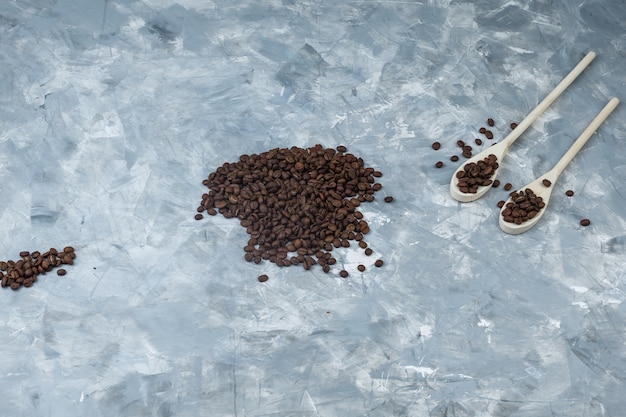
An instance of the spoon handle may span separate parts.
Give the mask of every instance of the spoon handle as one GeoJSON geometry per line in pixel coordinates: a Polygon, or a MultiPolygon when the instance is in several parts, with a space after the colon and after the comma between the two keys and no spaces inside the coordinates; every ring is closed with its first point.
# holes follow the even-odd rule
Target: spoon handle
{"type": "Polygon", "coordinates": [[[615,96],[606,105],[593,120],[576,140],[573,144],[557,163],[552,170],[554,174],[557,178],[565,168],[571,161],[577,153],[578,153],[588,140],[618,105],[619,101],[615,96]]]}
{"type": "Polygon", "coordinates": [[[516,139],[520,137],[549,106],[562,94],[594,59],[596,55],[592,50],[584,57],[556,87],[533,109],[503,141],[507,149],[516,139]]]}

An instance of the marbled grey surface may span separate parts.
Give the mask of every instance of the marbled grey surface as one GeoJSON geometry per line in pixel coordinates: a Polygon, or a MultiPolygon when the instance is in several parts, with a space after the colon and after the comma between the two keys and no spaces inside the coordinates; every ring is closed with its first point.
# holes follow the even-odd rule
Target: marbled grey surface
{"type": "MultiPolygon", "coordinates": [[[[521,120],[590,49],[599,55],[589,68],[512,147],[499,179],[521,186],[550,168],[612,95],[626,100],[626,7],[621,0],[454,1],[190,0],[5,0],[0,3],[0,259],[16,258],[19,252],[73,244],[79,256],[67,276],[45,275],[30,289],[0,291],[0,416],[324,416],[551,416],[618,417],[626,410],[626,192],[625,110],[622,103],[569,166],[557,184],[548,212],[536,228],[520,236],[507,236],[498,228],[496,202],[507,194],[500,188],[475,203],[458,204],[447,193],[456,139],[472,140],[488,116],[496,119],[496,140],[507,134],[509,122],[521,120]],[[319,271],[243,262],[246,233],[235,221],[216,217],[197,222],[192,219],[204,189],[200,182],[216,167],[245,153],[318,143],[331,147],[342,144],[384,173],[381,195],[394,195],[394,204],[372,203],[363,208],[372,230],[367,240],[387,264],[344,279],[319,271]],[[578,226],[582,216],[593,220],[589,228],[578,226]],[[255,281],[262,272],[271,276],[266,284],[255,281]],[[430,146],[436,139],[444,145],[436,153],[430,146]],[[437,159],[447,162],[442,169],[433,168],[437,159]],[[573,198],[563,196],[569,187],[577,192],[573,198]]],[[[338,253],[339,261],[354,270],[356,250],[338,253]]]]}

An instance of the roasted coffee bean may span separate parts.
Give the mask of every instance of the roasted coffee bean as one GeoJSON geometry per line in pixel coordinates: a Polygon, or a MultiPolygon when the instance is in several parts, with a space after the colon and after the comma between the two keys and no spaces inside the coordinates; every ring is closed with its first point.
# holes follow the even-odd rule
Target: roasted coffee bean
{"type": "Polygon", "coordinates": [[[542,198],[537,196],[531,189],[527,188],[527,189],[510,193],[512,203],[507,203],[504,210],[501,213],[502,217],[505,222],[514,223],[519,225],[528,220],[535,217],[545,206],[542,198]]]}
{"type": "Polygon", "coordinates": [[[194,216],[195,220],[201,220],[205,217],[201,214],[199,213],[194,216]]]}
{"type": "Polygon", "coordinates": [[[503,188],[506,191],[508,191],[512,189],[512,184],[510,183],[506,183],[503,188]]]}
{"type": "Polygon", "coordinates": [[[486,133],[484,133],[488,140],[489,139],[493,139],[494,136],[492,131],[488,130],[486,131],[484,132],[486,133]]]}
{"type": "Polygon", "coordinates": [[[339,274],[342,278],[347,278],[349,275],[349,273],[345,270],[341,270],[339,274]]]}
{"type": "Polygon", "coordinates": [[[543,179],[543,181],[542,182],[545,187],[550,187],[552,185],[551,181],[550,181],[547,179],[543,179]]]}
{"type": "Polygon", "coordinates": [[[482,140],[478,138],[477,137],[474,141],[477,146],[478,144],[478,146],[482,145],[482,140]]]}
{"type": "Polygon", "coordinates": [[[456,155],[452,155],[450,158],[451,161],[454,162],[458,161],[459,159],[460,158],[456,155]]]}
{"type": "Polygon", "coordinates": [[[390,203],[394,201],[394,198],[391,196],[386,196],[384,199],[384,200],[386,203],[390,203]]]}
{"type": "Polygon", "coordinates": [[[26,257],[30,255],[30,252],[28,251],[21,251],[19,254],[20,257],[26,257]]]}
{"type": "Polygon", "coordinates": [[[591,223],[591,221],[589,219],[585,218],[581,220],[580,221],[580,225],[585,226],[585,227],[590,225],[591,223]]]}
{"type": "Polygon", "coordinates": [[[461,140],[458,140],[456,143],[458,147],[463,148],[465,146],[465,142],[461,140]]]}
{"type": "Polygon", "coordinates": [[[441,147],[441,143],[436,141],[432,144],[432,148],[435,150],[439,150],[441,147]]]}
{"type": "Polygon", "coordinates": [[[518,125],[519,124],[514,122],[510,124],[510,128],[513,130],[514,129],[518,126],[518,125]]]}
{"type": "MultiPolygon", "coordinates": [[[[567,190],[565,194],[570,197],[574,195],[574,191],[572,190],[567,190]]],[[[0,268],[1,270],[1,266],[0,268]]]]}
{"type": "Polygon", "coordinates": [[[505,204],[506,202],[504,200],[500,200],[497,204],[498,209],[499,208],[502,208],[505,204]]]}
{"type": "Polygon", "coordinates": [[[258,281],[260,282],[264,282],[268,281],[269,278],[268,275],[264,274],[258,276],[258,281]]]}
{"type": "Polygon", "coordinates": [[[360,272],[364,272],[366,269],[366,267],[364,265],[360,264],[357,267],[357,268],[360,272]]]}
{"type": "Polygon", "coordinates": [[[445,164],[441,161],[438,161],[435,165],[436,168],[442,168],[444,165],[445,164]]]}
{"type": "Polygon", "coordinates": [[[479,133],[483,134],[486,133],[487,129],[485,127],[481,127],[479,130],[479,133]]]}
{"type": "Polygon", "coordinates": [[[497,179],[493,181],[492,187],[496,188],[499,187],[500,183],[500,180],[497,179]]]}
{"type": "Polygon", "coordinates": [[[366,248],[364,252],[366,254],[364,255],[370,256],[373,252],[374,251],[370,248],[366,248]]]}
{"type": "MultiPolygon", "coordinates": [[[[280,266],[301,265],[307,270],[318,262],[321,266],[334,264],[336,259],[324,255],[336,248],[349,247],[352,240],[362,239],[370,230],[361,213],[357,210],[361,203],[375,201],[374,194],[383,187],[376,179],[382,177],[382,172],[365,166],[364,161],[340,146],[335,149],[315,145],[309,148],[275,148],[263,153],[242,155],[237,162],[223,164],[202,183],[210,189],[202,197],[200,207],[209,214],[219,213],[228,218],[236,217],[252,239],[247,243],[255,249],[243,255],[246,260],[257,262],[268,260],[280,266]]],[[[391,197],[384,200],[390,202],[391,197]]]]}
{"type": "Polygon", "coordinates": [[[377,260],[376,260],[374,264],[376,267],[380,267],[383,266],[384,263],[383,260],[379,259],[377,260]]]}
{"type": "Polygon", "coordinates": [[[59,276],[63,276],[66,275],[67,271],[64,269],[59,269],[58,268],[57,273],[59,276]]]}
{"type": "Polygon", "coordinates": [[[494,119],[490,118],[489,119],[488,117],[487,122],[489,126],[494,126],[495,124],[495,123],[494,119]]]}

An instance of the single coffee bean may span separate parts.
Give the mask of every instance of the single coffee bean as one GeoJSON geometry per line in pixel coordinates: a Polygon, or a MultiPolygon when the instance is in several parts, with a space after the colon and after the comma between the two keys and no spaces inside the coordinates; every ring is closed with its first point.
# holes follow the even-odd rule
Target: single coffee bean
{"type": "Polygon", "coordinates": [[[366,254],[364,255],[370,256],[373,252],[374,251],[370,248],[366,248],[364,252],[366,254]]]}
{"type": "Polygon", "coordinates": [[[391,196],[386,196],[384,199],[384,200],[386,203],[390,203],[394,201],[394,198],[391,196]]]}
{"type": "Polygon", "coordinates": [[[465,142],[462,140],[458,140],[456,143],[458,147],[463,148],[465,146],[465,142]]]}
{"type": "Polygon", "coordinates": [[[347,147],[343,146],[344,145],[341,145],[337,146],[336,150],[343,153],[347,152],[347,147]]]}
{"type": "Polygon", "coordinates": [[[518,125],[519,124],[514,122],[510,124],[510,128],[513,130],[514,129],[518,126],[518,125]]]}
{"type": "Polygon", "coordinates": [[[493,139],[494,136],[492,131],[488,130],[485,132],[485,136],[488,138],[486,139],[493,139]]]}
{"type": "Polygon", "coordinates": [[[264,274],[258,276],[258,281],[260,282],[264,282],[268,281],[269,278],[268,275],[264,274]]]}
{"type": "Polygon", "coordinates": [[[458,161],[459,159],[460,158],[456,155],[452,155],[450,158],[451,161],[454,162],[458,161]]]}
{"type": "Polygon", "coordinates": [[[504,200],[500,200],[497,204],[498,209],[499,208],[502,208],[505,204],[506,202],[504,200]]]}
{"type": "Polygon", "coordinates": [[[487,129],[485,127],[481,127],[479,130],[479,133],[484,134],[486,133],[487,129]]]}
{"type": "Polygon", "coordinates": [[[493,181],[492,187],[496,188],[499,187],[500,183],[500,180],[497,180],[497,179],[493,181]]]}
{"type": "Polygon", "coordinates": [[[441,146],[440,142],[435,142],[432,144],[432,148],[435,150],[439,150],[441,147],[441,146]]]}
{"type": "Polygon", "coordinates": [[[445,164],[441,161],[438,161],[435,165],[436,168],[442,168],[444,165],[445,164]]]}
{"type": "Polygon", "coordinates": [[[483,143],[481,139],[477,138],[474,141],[476,145],[480,146],[483,143]]]}
{"type": "Polygon", "coordinates": [[[59,276],[63,276],[66,275],[67,271],[64,269],[59,269],[58,268],[57,273],[59,276]]]}
{"type": "Polygon", "coordinates": [[[197,214],[194,216],[195,220],[201,220],[205,217],[201,214],[197,214]]]}
{"type": "Polygon", "coordinates": [[[570,197],[574,195],[574,191],[572,190],[567,190],[565,194],[570,197]]]}
{"type": "Polygon", "coordinates": [[[543,179],[543,181],[542,182],[545,187],[550,187],[552,183],[547,179],[543,179]]]}
{"type": "Polygon", "coordinates": [[[585,227],[590,225],[591,223],[591,221],[589,219],[585,218],[581,220],[580,219],[580,224],[585,227]]]}
{"type": "Polygon", "coordinates": [[[384,261],[380,259],[376,261],[375,261],[374,265],[377,267],[379,267],[383,266],[384,261]]]}
{"type": "Polygon", "coordinates": [[[495,124],[495,123],[494,119],[490,118],[489,119],[488,117],[487,122],[489,126],[494,126],[495,124]]]}
{"type": "Polygon", "coordinates": [[[346,278],[350,275],[349,274],[346,270],[341,270],[340,273],[339,273],[342,278],[346,278]]]}
{"type": "Polygon", "coordinates": [[[19,254],[20,257],[26,257],[30,255],[30,252],[28,251],[21,251],[19,254]]]}
{"type": "Polygon", "coordinates": [[[503,188],[504,188],[505,191],[508,191],[512,189],[512,184],[510,183],[506,183],[503,188]]]}
{"type": "Polygon", "coordinates": [[[364,272],[366,269],[366,267],[364,265],[360,264],[357,267],[357,268],[360,272],[364,272]]]}

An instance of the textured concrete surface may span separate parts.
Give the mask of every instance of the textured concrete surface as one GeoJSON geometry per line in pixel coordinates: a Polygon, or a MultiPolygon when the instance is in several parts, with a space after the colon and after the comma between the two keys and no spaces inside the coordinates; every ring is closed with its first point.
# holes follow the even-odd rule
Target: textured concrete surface
{"type": "MultiPolygon", "coordinates": [[[[555,187],[548,213],[533,230],[515,237],[499,231],[497,202],[507,194],[499,187],[477,202],[460,204],[448,192],[457,140],[473,141],[489,116],[496,120],[494,142],[507,135],[509,122],[520,121],[590,49],[598,54],[591,66],[512,147],[499,179],[519,187],[551,168],[600,109],[614,95],[626,101],[626,7],[622,0],[568,1],[428,1],[20,0],[0,2],[0,259],[16,259],[20,251],[74,245],[79,256],[64,278],[46,274],[32,288],[0,291],[0,416],[324,416],[551,416],[618,417],[626,407],[626,192],[625,108],[622,103],[568,167],[555,187]],[[394,195],[393,205],[378,200],[362,207],[372,231],[367,239],[386,266],[355,273],[345,280],[333,274],[243,262],[246,233],[235,221],[221,218],[192,219],[204,189],[200,182],[217,167],[245,153],[316,144],[344,146],[384,173],[380,196],[394,195]],[[255,279],[262,272],[271,276],[263,285],[255,279]],[[579,226],[582,217],[591,218],[591,227],[579,226]],[[443,144],[437,152],[430,147],[435,140],[443,144]]],[[[353,270],[362,259],[356,250],[337,251],[339,265],[353,270]]]]}

